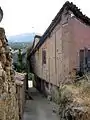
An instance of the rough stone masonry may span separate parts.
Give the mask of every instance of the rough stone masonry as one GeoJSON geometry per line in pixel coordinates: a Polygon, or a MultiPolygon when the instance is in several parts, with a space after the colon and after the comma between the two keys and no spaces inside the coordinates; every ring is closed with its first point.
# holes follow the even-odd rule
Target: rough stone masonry
{"type": "Polygon", "coordinates": [[[12,67],[12,61],[11,54],[9,49],[8,42],[5,35],[5,30],[2,28],[0,28],[0,120],[19,120],[18,104],[16,92],[16,87],[14,79],[14,73],[12,67]]]}

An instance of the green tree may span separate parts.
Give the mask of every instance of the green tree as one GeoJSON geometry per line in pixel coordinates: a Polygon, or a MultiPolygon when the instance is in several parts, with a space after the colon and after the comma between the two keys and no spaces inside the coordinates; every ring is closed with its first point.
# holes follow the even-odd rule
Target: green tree
{"type": "Polygon", "coordinates": [[[22,58],[21,49],[19,49],[18,58],[18,72],[21,72],[22,70],[22,66],[23,66],[22,62],[22,58]]]}

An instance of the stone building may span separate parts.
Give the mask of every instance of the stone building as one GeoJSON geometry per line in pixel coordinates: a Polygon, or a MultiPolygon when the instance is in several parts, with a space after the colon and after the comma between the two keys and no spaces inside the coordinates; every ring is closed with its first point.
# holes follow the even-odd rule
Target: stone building
{"type": "MultiPolygon", "coordinates": [[[[14,72],[12,68],[12,60],[10,50],[7,48],[9,48],[8,46],[8,42],[5,35],[5,30],[2,28],[0,28],[0,120],[19,120],[19,116],[18,103],[16,93],[16,85],[14,79],[14,72]]],[[[3,13],[0,7],[0,22],[3,16],[3,13]]]]}
{"type": "Polygon", "coordinates": [[[28,58],[31,64],[30,66],[32,69],[31,73],[32,71],[35,75],[36,79],[36,86],[39,90],[44,91],[48,91],[49,93],[51,89],[54,88],[54,90],[62,84],[72,83],[75,75],[78,74],[82,73],[82,75],[85,71],[90,70],[90,19],[82,13],[78,7],[72,3],[68,2],[66,2],[58,13],[52,21],[50,25],[47,29],[43,35],[40,39],[38,43],[33,47],[28,58]]]}

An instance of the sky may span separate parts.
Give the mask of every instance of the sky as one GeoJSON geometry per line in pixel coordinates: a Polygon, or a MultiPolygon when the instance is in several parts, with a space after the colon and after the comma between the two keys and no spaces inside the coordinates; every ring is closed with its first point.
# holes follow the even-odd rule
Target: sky
{"type": "MultiPolygon", "coordinates": [[[[66,0],[0,0],[0,5],[3,10],[4,14],[4,16],[2,22],[0,23],[0,27],[4,27],[6,32],[6,35],[10,36],[25,33],[36,33],[42,35],[48,27],[51,22],[55,16],[61,8],[62,7],[66,0]]],[[[90,16],[90,1],[88,0],[70,0],[68,1],[72,2],[78,6],[84,14],[86,14],[89,18],[90,16]]]]}

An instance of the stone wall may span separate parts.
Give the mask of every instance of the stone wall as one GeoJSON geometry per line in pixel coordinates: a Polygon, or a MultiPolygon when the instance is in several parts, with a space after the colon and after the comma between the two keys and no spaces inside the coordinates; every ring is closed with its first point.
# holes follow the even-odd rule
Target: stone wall
{"type": "Polygon", "coordinates": [[[26,79],[26,73],[21,73],[15,72],[15,77],[14,75],[16,86],[16,90],[18,102],[19,112],[19,119],[22,120],[23,115],[24,111],[25,100],[25,96],[26,84],[25,85],[26,79]]]}
{"type": "Polygon", "coordinates": [[[19,120],[18,104],[16,94],[16,87],[14,79],[14,72],[12,68],[12,60],[8,44],[8,42],[5,36],[5,32],[3,28],[0,28],[0,120],[19,120]]]}

